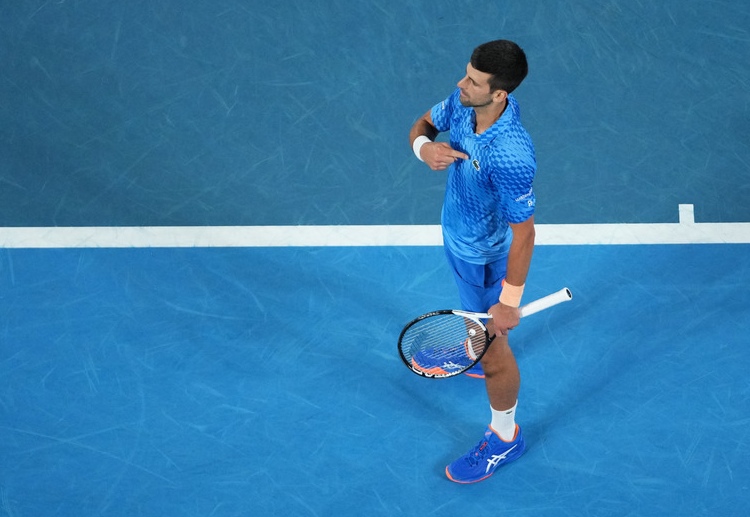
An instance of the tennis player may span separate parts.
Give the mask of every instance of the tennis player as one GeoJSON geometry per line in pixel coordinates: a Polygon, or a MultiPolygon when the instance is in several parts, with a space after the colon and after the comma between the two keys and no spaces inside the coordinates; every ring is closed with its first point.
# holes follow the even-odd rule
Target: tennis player
{"type": "Polygon", "coordinates": [[[476,369],[470,370],[467,375],[484,379],[491,408],[491,420],[482,438],[473,449],[446,467],[447,478],[460,484],[480,481],[492,475],[498,467],[517,459],[525,451],[525,442],[515,418],[520,382],[520,373],[508,340],[508,334],[519,322],[519,308],[531,260],[535,238],[534,218],[535,196],[532,185],[536,169],[535,151],[529,135],[520,122],[519,104],[511,94],[527,75],[528,68],[525,52],[515,43],[504,39],[483,43],[473,51],[464,76],[453,93],[422,116],[411,128],[410,139],[415,155],[433,170],[449,170],[441,218],[446,257],[457,283],[462,309],[474,312],[489,312],[492,316],[487,325],[493,343],[476,369]],[[449,131],[449,142],[435,142],[436,135],[449,131]]]}

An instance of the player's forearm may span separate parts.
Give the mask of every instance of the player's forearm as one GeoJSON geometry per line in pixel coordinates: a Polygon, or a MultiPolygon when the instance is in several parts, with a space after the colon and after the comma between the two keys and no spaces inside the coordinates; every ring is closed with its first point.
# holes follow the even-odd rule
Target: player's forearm
{"type": "Polygon", "coordinates": [[[428,113],[414,123],[410,131],[409,140],[411,145],[418,136],[427,136],[431,140],[435,139],[439,132],[428,119],[429,113],[428,113]]]}
{"type": "Polygon", "coordinates": [[[514,233],[508,257],[506,278],[506,282],[515,286],[521,286],[525,284],[529,269],[533,253],[535,238],[535,231],[533,217],[523,223],[512,226],[514,233]]]}

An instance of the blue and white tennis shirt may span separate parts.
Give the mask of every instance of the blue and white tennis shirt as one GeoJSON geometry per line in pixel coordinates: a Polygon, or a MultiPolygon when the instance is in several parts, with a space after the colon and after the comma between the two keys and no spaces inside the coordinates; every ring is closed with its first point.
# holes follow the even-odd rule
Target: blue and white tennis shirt
{"type": "Polygon", "coordinates": [[[533,215],[535,207],[535,197],[532,184],[536,169],[535,151],[530,137],[520,122],[520,109],[513,95],[508,95],[508,104],[502,116],[487,130],[479,135],[475,133],[475,113],[473,108],[464,107],[459,100],[458,88],[449,98],[433,107],[431,113],[433,123],[440,132],[450,131],[450,146],[470,156],[469,160],[458,160],[450,166],[441,219],[445,244],[454,255],[469,263],[486,264],[506,257],[512,237],[509,223],[521,223],[533,215]]]}

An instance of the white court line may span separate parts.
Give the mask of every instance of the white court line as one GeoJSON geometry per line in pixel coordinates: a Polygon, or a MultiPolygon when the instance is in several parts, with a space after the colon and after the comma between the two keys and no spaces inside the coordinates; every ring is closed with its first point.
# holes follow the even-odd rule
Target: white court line
{"type": "MultiPolygon", "coordinates": [[[[0,248],[117,248],[182,247],[268,247],[383,246],[442,246],[440,225],[352,225],[346,226],[293,226],[133,227],[12,227],[0,228],[0,248]]],[[[536,245],[634,245],[657,244],[750,244],[750,223],[695,223],[692,218],[692,205],[680,205],[680,223],[612,224],[538,224],[536,245]]]]}
{"type": "Polygon", "coordinates": [[[678,204],[679,216],[679,224],[695,224],[694,215],[694,206],[691,204],[678,204]]]}

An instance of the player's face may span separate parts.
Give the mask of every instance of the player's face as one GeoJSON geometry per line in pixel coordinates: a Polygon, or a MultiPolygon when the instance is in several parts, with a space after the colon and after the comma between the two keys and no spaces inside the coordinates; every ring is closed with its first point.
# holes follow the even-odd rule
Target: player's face
{"type": "Polygon", "coordinates": [[[461,104],[467,107],[483,107],[492,104],[495,96],[490,90],[489,82],[491,78],[491,74],[485,73],[477,70],[469,63],[466,69],[466,75],[456,84],[460,90],[460,99],[461,104]]]}

